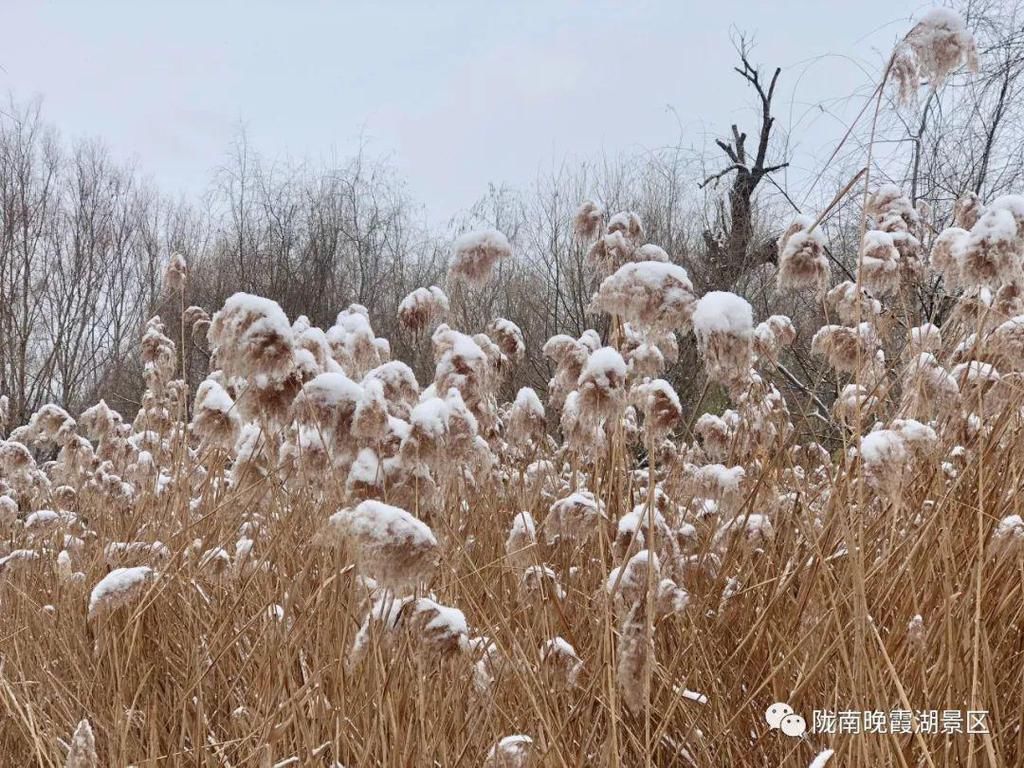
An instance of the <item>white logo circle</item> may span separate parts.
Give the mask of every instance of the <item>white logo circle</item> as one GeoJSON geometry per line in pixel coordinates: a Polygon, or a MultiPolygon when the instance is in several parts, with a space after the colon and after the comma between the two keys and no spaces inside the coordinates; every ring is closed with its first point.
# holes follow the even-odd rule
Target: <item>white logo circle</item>
{"type": "Polygon", "coordinates": [[[771,729],[778,729],[784,717],[794,714],[793,708],[785,702],[776,702],[769,707],[765,713],[765,719],[771,729]]]}
{"type": "Polygon", "coordinates": [[[782,719],[780,726],[782,732],[786,735],[792,737],[799,737],[804,735],[807,729],[805,718],[798,714],[789,714],[782,719]]]}

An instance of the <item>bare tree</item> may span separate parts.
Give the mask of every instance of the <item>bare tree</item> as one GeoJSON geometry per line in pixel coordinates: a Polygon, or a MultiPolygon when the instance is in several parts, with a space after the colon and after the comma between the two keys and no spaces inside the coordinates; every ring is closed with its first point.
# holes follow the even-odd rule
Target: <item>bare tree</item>
{"type": "Polygon", "coordinates": [[[766,176],[788,166],[787,162],[771,164],[767,161],[772,129],[775,119],[772,114],[772,103],[781,69],[776,68],[766,85],[759,70],[749,62],[749,43],[741,37],[738,47],[741,66],[734,69],[755,91],[760,103],[760,125],[752,155],[745,146],[748,136],[733,123],[731,139],[715,141],[730,162],[725,168],[707,177],[700,186],[704,188],[732,174],[732,181],[728,194],[728,217],[721,217],[726,231],[723,239],[711,230],[705,230],[704,237],[707,250],[705,269],[701,270],[702,288],[708,290],[728,288],[744,272],[774,256],[772,249],[763,249],[756,253],[751,251],[754,229],[753,201],[756,188],[766,176]]]}

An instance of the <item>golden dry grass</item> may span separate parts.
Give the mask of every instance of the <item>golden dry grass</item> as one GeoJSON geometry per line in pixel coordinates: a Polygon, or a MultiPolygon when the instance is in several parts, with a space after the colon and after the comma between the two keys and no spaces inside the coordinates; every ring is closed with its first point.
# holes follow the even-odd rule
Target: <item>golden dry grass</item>
{"type": "MultiPolygon", "coordinates": [[[[737,512],[771,511],[775,537],[761,547],[729,546],[715,575],[696,567],[684,584],[692,599],[685,613],[659,621],[649,713],[626,712],[614,673],[618,622],[601,586],[613,564],[609,529],[587,547],[537,545],[536,558],[564,576],[565,599],[524,596],[503,547],[514,513],[528,508],[541,520],[550,501],[516,481],[471,492],[452,480],[442,512],[430,521],[442,544],[441,565],[428,587],[442,603],[462,608],[474,633],[491,636],[506,661],[487,695],[474,690],[471,654],[434,657],[410,634],[388,647],[380,644],[353,670],[344,661],[368,606],[347,552],[315,544],[333,503],[313,503],[269,478],[232,491],[213,491],[212,473],[202,504],[191,510],[180,486],[122,513],[83,492],[76,511],[95,533],[80,560],[85,582],[75,585],[58,579],[52,558],[63,532],[32,544],[52,555],[3,572],[0,620],[4,717],[0,730],[5,765],[61,765],[63,740],[83,716],[93,723],[102,765],[269,765],[294,756],[300,765],[479,765],[493,741],[520,732],[533,737],[541,765],[686,765],[683,749],[697,765],[803,765],[828,746],[837,765],[1015,765],[1024,757],[1021,619],[1024,600],[1024,548],[994,548],[990,533],[1000,518],[1019,512],[1020,414],[995,419],[999,429],[979,443],[953,483],[933,463],[905,483],[897,499],[883,499],[839,476],[826,502],[812,486],[781,503],[777,493],[789,460],[779,451],[738,503],[737,512]],[[812,735],[792,740],[766,727],[762,712],[775,700],[786,701],[810,720],[810,710],[989,709],[991,735],[812,735]],[[105,541],[163,541],[173,554],[141,601],[112,615],[100,631],[85,618],[89,589],[110,569],[102,554],[105,541]],[[249,572],[216,574],[201,564],[192,540],[232,550],[241,524],[257,509],[265,519],[249,572]],[[585,664],[575,688],[552,687],[537,665],[540,646],[555,635],[572,643],[585,664]],[[916,613],[925,620],[919,641],[906,630],[916,613]],[[704,705],[676,694],[683,687],[708,696],[704,705]]],[[[632,504],[623,465],[602,476],[619,478],[615,497],[604,497],[613,518],[632,504]]],[[[709,553],[714,525],[703,525],[693,555],[709,553]]]]}

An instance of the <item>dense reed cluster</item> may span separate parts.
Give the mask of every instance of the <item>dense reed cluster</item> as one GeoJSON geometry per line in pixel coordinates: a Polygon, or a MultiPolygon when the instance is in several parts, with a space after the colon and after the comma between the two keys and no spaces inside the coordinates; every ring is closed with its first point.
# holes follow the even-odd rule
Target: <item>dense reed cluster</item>
{"type": "MultiPolygon", "coordinates": [[[[0,689],[5,712],[0,745],[16,764],[285,766],[446,765],[824,765],[834,753],[842,765],[1013,764],[1024,759],[1019,629],[1024,610],[1024,522],[1018,507],[1024,370],[1024,197],[964,198],[954,227],[932,235],[900,188],[880,184],[870,195],[854,280],[832,285],[827,240],[814,218],[798,217],[778,240],[778,286],[821,299],[827,323],[808,328],[783,315],[760,316],[743,296],[721,290],[698,296],[686,270],[645,239],[640,217],[583,203],[573,223],[600,282],[591,306],[594,330],[549,338],[542,348],[553,372],[545,394],[526,388],[504,398],[502,384],[527,349],[519,327],[500,316],[479,330],[450,327],[448,294],[437,285],[417,289],[399,305],[399,322],[433,356],[433,378],[421,382],[373,330],[372,308],[350,305],[324,330],[258,296],[236,293],[215,314],[189,306],[173,321],[210,354],[210,373],[193,393],[181,378],[181,352],[157,316],[141,332],[146,393],[130,421],[101,401],[77,416],[48,404],[0,441],[0,689]],[[810,710],[988,709],[989,733],[941,737],[809,735],[793,740],[767,728],[762,713],[775,701],[787,701],[810,720],[810,710]],[[795,397],[783,362],[801,334],[843,385],[830,408],[795,397]],[[905,294],[919,280],[939,276],[963,294],[943,327],[909,315],[905,294]],[[663,375],[685,344],[699,353],[707,397],[685,404],[663,375]]],[[[974,55],[961,25],[932,13],[908,36],[901,64],[939,79],[974,55]]],[[[462,236],[454,246],[449,280],[480,287],[512,250],[503,234],[490,230],[462,236]]],[[[173,257],[164,276],[168,291],[187,286],[188,264],[173,257]]]]}

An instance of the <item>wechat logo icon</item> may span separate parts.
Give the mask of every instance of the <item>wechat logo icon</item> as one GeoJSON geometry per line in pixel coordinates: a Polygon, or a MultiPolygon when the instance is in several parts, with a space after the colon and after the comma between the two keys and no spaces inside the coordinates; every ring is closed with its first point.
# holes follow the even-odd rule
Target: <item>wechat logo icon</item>
{"type": "Polygon", "coordinates": [[[784,702],[776,702],[765,711],[765,719],[771,729],[778,729],[787,736],[798,738],[806,734],[807,728],[805,719],[800,715],[795,713],[792,707],[784,702]]]}

